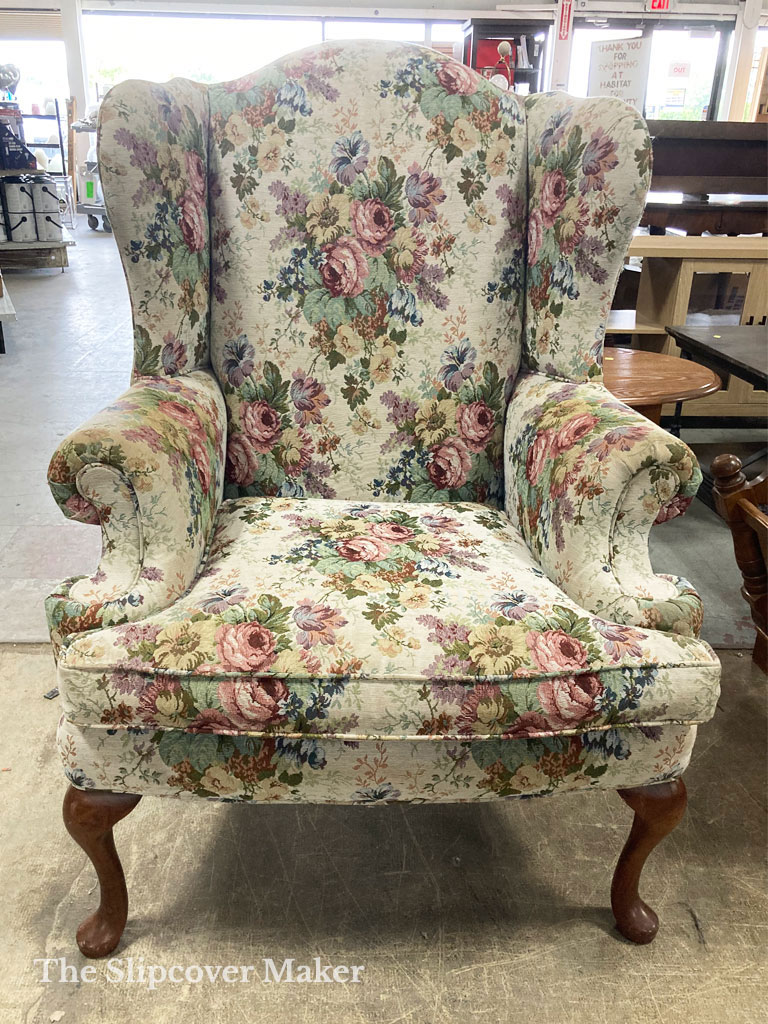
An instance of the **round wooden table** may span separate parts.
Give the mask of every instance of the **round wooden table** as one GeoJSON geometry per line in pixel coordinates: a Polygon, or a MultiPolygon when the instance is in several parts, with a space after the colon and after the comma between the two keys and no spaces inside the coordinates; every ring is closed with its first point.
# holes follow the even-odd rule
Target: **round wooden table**
{"type": "Polygon", "coordinates": [[[660,423],[662,405],[666,403],[697,399],[718,391],[721,386],[720,378],[711,370],[687,359],[639,350],[619,348],[605,348],[603,360],[604,384],[617,398],[655,423],[660,423]]]}

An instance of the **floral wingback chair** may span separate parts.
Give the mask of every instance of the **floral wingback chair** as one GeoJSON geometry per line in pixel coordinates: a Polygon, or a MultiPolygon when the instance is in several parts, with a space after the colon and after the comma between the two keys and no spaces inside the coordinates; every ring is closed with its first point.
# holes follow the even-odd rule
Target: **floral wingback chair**
{"type": "Polygon", "coordinates": [[[619,929],[634,942],[651,941],[659,922],[637,893],[640,871],[650,850],[678,822],[685,805],[684,772],[699,724],[712,717],[718,694],[719,663],[698,634],[701,602],[686,580],[653,574],[646,547],[652,522],[684,510],[700,482],[696,461],[685,445],[614,399],[601,384],[601,350],[611,294],[649,183],[650,146],[643,120],[619,101],[545,94],[523,101],[436,52],[406,44],[328,43],[284,58],[246,78],[220,85],[124,83],[109,92],[100,112],[100,163],[108,208],[134,309],[135,367],[130,390],[62,443],[50,464],[50,486],[65,516],[102,525],[104,553],[96,575],[67,580],[46,602],[64,707],[57,738],[69,781],[64,811],[67,828],[92,859],[101,882],[102,904],[77,933],[84,954],[102,956],[118,945],[128,903],[111,829],[145,794],[190,799],[340,803],[481,801],[591,789],[618,789],[636,819],[614,877],[613,906],[619,929]]]}

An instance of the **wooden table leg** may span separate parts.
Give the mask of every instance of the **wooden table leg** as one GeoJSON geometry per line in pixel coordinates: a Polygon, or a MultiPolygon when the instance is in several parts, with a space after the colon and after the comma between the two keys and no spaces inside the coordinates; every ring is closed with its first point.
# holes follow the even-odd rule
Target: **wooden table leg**
{"type": "Polygon", "coordinates": [[[635,410],[657,425],[660,424],[662,405],[654,405],[652,406],[633,406],[635,410]]]}

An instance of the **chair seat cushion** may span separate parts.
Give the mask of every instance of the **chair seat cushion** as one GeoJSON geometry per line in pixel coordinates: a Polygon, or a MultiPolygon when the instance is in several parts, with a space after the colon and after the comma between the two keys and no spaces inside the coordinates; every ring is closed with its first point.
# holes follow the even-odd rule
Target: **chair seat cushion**
{"type": "Polygon", "coordinates": [[[718,692],[719,665],[709,646],[695,638],[614,624],[578,608],[536,565],[524,541],[502,513],[479,504],[403,504],[274,498],[243,498],[223,503],[204,569],[189,590],[168,608],[137,622],[86,632],[64,646],[59,663],[60,685],[69,721],[113,730],[139,726],[198,733],[333,737],[351,742],[380,738],[530,738],[639,725],[706,722],[713,714],[718,692]]]}

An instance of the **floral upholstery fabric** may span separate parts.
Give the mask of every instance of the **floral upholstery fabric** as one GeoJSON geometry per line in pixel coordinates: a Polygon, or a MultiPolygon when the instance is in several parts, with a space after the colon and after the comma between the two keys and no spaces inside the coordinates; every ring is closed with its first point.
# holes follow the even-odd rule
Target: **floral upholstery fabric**
{"type": "Polygon", "coordinates": [[[263,797],[236,775],[245,754],[273,799],[300,796],[307,777],[319,798],[335,800],[335,772],[323,777],[329,744],[345,764],[344,744],[388,749],[409,741],[442,740],[442,750],[425,753],[426,763],[449,760],[448,742],[459,743],[452,756],[472,760],[473,786],[494,790],[485,762],[500,745],[522,741],[501,757],[505,789],[519,766],[537,763],[545,750],[600,778],[607,762],[633,743],[622,735],[634,724],[655,740],[668,725],[687,726],[710,718],[718,693],[718,663],[705,643],[690,638],[619,625],[585,613],[541,574],[526,545],[501,512],[480,505],[380,504],[288,499],[241,499],[223,504],[207,564],[190,591],[167,609],[137,622],[72,637],[61,652],[59,673],[65,716],[96,745],[101,731],[118,775],[122,749],[132,749],[138,727],[174,787],[200,793],[263,797]],[[283,773],[293,781],[274,787],[283,773]]]}
{"type": "Polygon", "coordinates": [[[575,380],[600,378],[605,326],[614,290],[632,234],[639,222],[650,182],[651,144],[645,123],[632,107],[607,97],[576,100],[563,92],[533,95],[526,100],[529,170],[525,358],[528,368],[575,380]]]}
{"type": "Polygon", "coordinates": [[[99,119],[99,166],[110,222],[122,253],[131,300],[134,326],[134,375],[177,375],[209,364],[209,319],[210,261],[208,211],[208,99],[206,87],[182,78],[163,85],[131,80],[110,91],[101,105],[99,119]]]}
{"type": "Polygon", "coordinates": [[[289,56],[245,79],[221,85],[122,83],[101,107],[100,154],[107,204],[128,279],[135,324],[134,387],[63,443],[50,464],[49,483],[65,514],[103,527],[103,557],[95,575],[68,580],[46,601],[64,708],[58,739],[67,774],[76,786],[208,798],[337,802],[469,800],[664,781],[686,769],[698,725],[713,715],[720,667],[699,633],[701,602],[685,580],[653,575],[645,546],[650,525],[681,512],[698,485],[698,470],[688,448],[617,402],[598,384],[604,313],[647,183],[647,134],[624,104],[547,95],[522,106],[461,65],[424,48],[396,44],[332,43],[289,56]]]}
{"type": "Polygon", "coordinates": [[[124,395],[66,438],[60,445],[49,466],[48,478],[52,493],[65,515],[80,522],[102,524],[103,556],[96,575],[69,581],[47,600],[48,619],[55,648],[67,633],[138,619],[172,603],[190,585],[198,571],[213,528],[223,488],[225,417],[222,395],[211,373],[199,371],[174,378],[140,378],[124,395]]]}
{"type": "Polygon", "coordinates": [[[393,802],[463,802],[645,785],[677,778],[688,766],[696,735],[696,726],[639,727],[546,738],[443,741],[426,738],[411,742],[389,739],[346,741],[325,737],[320,741],[245,735],[198,734],[149,728],[113,730],[78,725],[61,716],[57,741],[67,777],[75,786],[151,795],[261,802],[295,802],[365,804],[393,802]]]}
{"type": "Polygon", "coordinates": [[[524,536],[541,567],[579,604],[614,621],[698,636],[702,619],[701,600],[688,582],[677,577],[655,575],[648,557],[648,535],[653,522],[682,514],[694,496],[702,477],[693,452],[682,442],[620,402],[599,384],[585,382],[578,384],[529,373],[520,377],[508,414],[505,439],[508,516],[524,536]]]}
{"type": "Polygon", "coordinates": [[[523,110],[515,95],[503,94],[474,72],[431,50],[394,44],[329,44],[283,58],[251,77],[211,88],[211,177],[214,292],[212,298],[211,359],[230,408],[226,495],[266,494],[395,500],[475,500],[503,504],[502,438],[504,407],[520,362],[527,138],[523,110]],[[361,97],[360,80],[369,82],[370,98],[361,97]]]}
{"type": "Polygon", "coordinates": [[[338,735],[351,740],[384,736],[549,735],[639,722],[701,721],[710,716],[717,691],[718,664],[704,641],[624,626],[585,613],[544,575],[503,513],[480,505],[417,503],[368,504],[308,499],[239,499],[223,505],[206,567],[190,590],[166,609],[134,622],[75,637],[60,653],[64,709],[77,722],[123,727],[136,724],[200,731],[338,735]]]}

